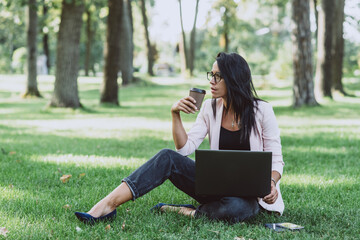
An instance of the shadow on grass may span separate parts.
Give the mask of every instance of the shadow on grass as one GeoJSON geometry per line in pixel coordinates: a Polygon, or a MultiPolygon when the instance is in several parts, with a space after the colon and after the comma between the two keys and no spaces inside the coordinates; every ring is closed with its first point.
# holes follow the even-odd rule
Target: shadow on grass
{"type": "Polygon", "coordinates": [[[75,164],[60,164],[37,162],[25,159],[18,163],[14,158],[8,157],[0,162],[1,169],[6,170],[0,177],[0,184],[4,191],[0,199],[2,217],[10,222],[14,220],[27,222],[19,231],[22,237],[28,234],[42,238],[52,232],[56,234],[77,234],[74,229],[77,225],[91,233],[102,228],[101,236],[114,236],[118,233],[126,234],[121,227],[125,221],[126,230],[130,236],[134,236],[140,232],[151,235],[153,231],[164,237],[177,232],[178,236],[187,236],[189,231],[198,236],[209,237],[210,235],[216,237],[220,234],[224,237],[229,230],[233,234],[237,234],[240,230],[242,234],[250,234],[254,231],[257,236],[268,236],[270,230],[264,228],[263,223],[291,222],[305,226],[305,230],[296,233],[292,232],[280,233],[280,237],[288,239],[297,236],[301,238],[319,238],[325,235],[332,238],[345,238],[349,228],[356,228],[360,222],[358,218],[360,206],[358,201],[354,201],[360,193],[359,183],[348,185],[338,185],[325,187],[288,185],[283,186],[282,191],[286,207],[283,217],[262,213],[244,224],[229,225],[203,219],[191,220],[171,213],[160,215],[152,214],[147,210],[158,202],[189,203],[190,198],[181,193],[168,181],[164,184],[138,200],[134,203],[130,202],[119,208],[119,217],[111,224],[113,231],[106,233],[103,228],[109,223],[98,224],[94,227],[89,227],[78,222],[73,213],[75,211],[87,211],[99,200],[105,196],[119,184],[122,178],[130,174],[134,169],[125,166],[110,168],[112,169],[99,167],[89,169],[85,166],[80,167],[75,164]],[[72,178],[65,184],[60,181],[61,174],[73,174],[72,178]],[[80,173],[86,173],[85,177],[80,177],[80,173]],[[164,224],[171,220],[171,224],[164,224]],[[69,231],[65,230],[70,228],[74,230],[69,231]],[[69,204],[69,209],[64,207],[69,204]],[[10,183],[13,187],[8,187],[10,183]],[[184,228],[188,229],[183,232],[184,228]],[[162,231],[158,231],[161,227],[162,231]]]}
{"type": "MultiPolygon", "coordinates": [[[[31,128],[16,128],[0,125],[0,130],[2,137],[0,140],[0,145],[6,152],[15,151],[29,156],[48,155],[69,155],[109,157],[149,159],[160,150],[164,148],[169,148],[173,149],[174,145],[172,140],[165,140],[162,136],[158,136],[155,131],[152,133],[147,130],[147,135],[143,135],[138,131],[134,131],[133,136],[118,138],[96,138],[64,136],[53,134],[32,133],[31,128]]],[[[298,173],[331,177],[332,174],[341,173],[346,174],[353,173],[354,169],[350,166],[359,166],[356,155],[358,157],[360,146],[360,140],[350,136],[339,137],[336,132],[330,133],[330,132],[318,134],[315,130],[315,133],[298,135],[296,134],[290,136],[286,135],[282,137],[283,152],[285,164],[285,171],[298,173]]],[[[208,148],[208,140],[206,138],[201,148],[208,148]]]]}
{"type": "MultiPolygon", "coordinates": [[[[298,233],[311,236],[327,236],[333,239],[344,239],[350,228],[353,230],[357,229],[356,225],[359,221],[358,217],[360,213],[360,203],[352,201],[360,194],[360,182],[349,185],[338,185],[322,187],[305,185],[301,186],[295,185],[286,185],[282,186],[282,192],[285,205],[285,210],[282,217],[278,217],[272,214],[265,212],[261,213],[257,216],[249,221],[249,224],[259,224],[268,223],[289,222],[304,226],[306,228],[298,233]]],[[[294,234],[294,232],[288,231],[280,233],[281,235],[289,233],[294,234]]]]}
{"type": "Polygon", "coordinates": [[[335,102],[325,105],[309,107],[294,108],[290,106],[273,106],[276,116],[290,116],[310,118],[314,117],[319,118],[329,117],[331,119],[341,119],[358,118],[359,116],[358,109],[360,104],[356,103],[348,103],[335,102]]]}
{"type": "Polygon", "coordinates": [[[130,137],[123,140],[120,140],[116,138],[97,138],[75,137],[67,137],[49,134],[34,134],[24,133],[28,128],[13,128],[6,126],[0,125],[0,130],[2,133],[2,137],[0,140],[0,146],[9,152],[11,151],[22,152],[27,155],[37,155],[60,154],[84,155],[88,156],[92,155],[109,157],[136,158],[149,158],[161,149],[154,149],[154,146],[163,146],[163,148],[174,148],[173,140],[165,140],[159,137],[147,136],[130,137]]]}
{"type": "Polygon", "coordinates": [[[169,87],[171,86],[158,86],[154,87],[141,89],[137,87],[127,87],[123,94],[121,93],[119,101],[120,106],[105,106],[99,104],[100,95],[98,89],[85,90],[80,93],[81,102],[85,108],[75,110],[71,109],[57,108],[50,108],[46,107],[49,99],[28,99],[17,102],[12,102],[0,103],[0,108],[5,109],[14,110],[11,112],[0,113],[2,119],[19,119],[20,115],[22,119],[26,119],[30,120],[35,119],[61,119],[70,118],[77,114],[88,114],[95,117],[101,115],[101,116],[120,117],[134,116],[148,118],[164,120],[165,119],[170,120],[170,108],[174,102],[188,94],[188,90],[183,86],[169,87]]]}

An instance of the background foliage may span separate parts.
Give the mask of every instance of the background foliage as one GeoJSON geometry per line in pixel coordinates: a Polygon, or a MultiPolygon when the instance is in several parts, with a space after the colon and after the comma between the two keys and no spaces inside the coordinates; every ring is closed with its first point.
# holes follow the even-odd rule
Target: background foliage
{"type": "MultiPolygon", "coordinates": [[[[208,14],[208,19],[206,24],[197,30],[197,50],[195,58],[195,67],[197,73],[208,71],[210,66],[209,61],[213,59],[219,51],[224,51],[223,29],[224,25],[224,4],[229,2],[231,9],[229,16],[230,25],[229,32],[230,40],[229,51],[239,52],[248,60],[254,74],[259,75],[272,75],[282,78],[288,78],[292,76],[291,57],[291,41],[290,37],[291,21],[291,6],[290,1],[282,0],[262,1],[264,0],[250,1],[243,0],[231,1],[214,0],[208,14]],[[217,19],[216,25],[213,20],[217,19]]],[[[26,20],[26,7],[23,1],[12,1],[2,0],[0,4],[0,55],[0,73],[24,73],[26,38],[25,24],[26,20]]],[[[86,1],[86,8],[92,12],[93,16],[92,22],[95,30],[95,34],[91,51],[91,62],[94,67],[95,72],[103,72],[103,50],[106,30],[107,8],[107,1],[103,0],[96,1],[86,1]]],[[[38,11],[40,23],[39,31],[49,33],[51,65],[55,65],[56,43],[56,35],[59,29],[61,0],[52,1],[45,0],[38,2],[38,11]],[[49,12],[46,18],[42,15],[42,4],[48,5],[49,12]]],[[[146,65],[145,58],[145,41],[143,32],[142,19],[136,1],[132,1],[134,28],[134,44],[135,68],[141,70],[146,65]]],[[[348,37],[345,41],[344,72],[345,76],[353,76],[360,67],[359,52],[360,42],[348,37]]],[[[159,52],[159,58],[157,63],[169,63],[174,69],[179,70],[179,58],[178,54],[173,55],[177,48],[176,43],[164,42],[153,37],[153,41],[159,52]]],[[[353,26],[351,31],[360,31],[359,20],[355,11],[346,14],[345,24],[353,26]]],[[[151,36],[151,28],[160,27],[152,25],[152,17],[162,13],[151,11],[154,7],[161,6],[162,1],[158,0],[147,4],[151,36]]],[[[83,24],[81,43],[81,55],[80,70],[84,69],[85,48],[86,40],[85,24],[83,24]]],[[[38,39],[38,47],[39,55],[43,54],[43,48],[40,33],[38,39]]],[[[360,6],[353,4],[356,9],[360,10],[360,6]]],[[[312,27],[316,23],[312,16],[312,27]]],[[[312,49],[316,50],[315,41],[312,49]]],[[[54,73],[53,67],[50,73],[54,73]]],[[[84,13],[84,23],[86,18],[84,13]]]]}

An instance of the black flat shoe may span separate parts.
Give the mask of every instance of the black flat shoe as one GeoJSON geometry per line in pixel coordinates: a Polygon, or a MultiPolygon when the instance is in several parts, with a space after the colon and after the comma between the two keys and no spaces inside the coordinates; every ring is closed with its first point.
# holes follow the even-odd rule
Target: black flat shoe
{"type": "Polygon", "coordinates": [[[108,221],[113,220],[116,216],[117,213],[116,208],[115,210],[108,214],[107,215],[96,218],[87,213],[83,212],[75,212],[75,214],[78,219],[86,224],[90,224],[92,225],[97,222],[104,221],[108,221]]]}

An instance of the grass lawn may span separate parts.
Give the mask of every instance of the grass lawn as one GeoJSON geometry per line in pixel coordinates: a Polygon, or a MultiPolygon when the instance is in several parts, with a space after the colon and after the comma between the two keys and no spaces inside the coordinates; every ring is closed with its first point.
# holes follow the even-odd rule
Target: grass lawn
{"type": "MultiPolygon", "coordinates": [[[[25,76],[1,76],[0,82],[0,227],[8,230],[6,239],[232,239],[236,237],[247,239],[359,239],[360,232],[360,79],[346,79],[346,90],[358,97],[337,97],[336,101],[326,100],[321,107],[303,108],[295,110],[289,107],[292,95],[289,81],[270,82],[268,86],[258,89],[259,96],[272,103],[280,127],[285,165],[282,181],[282,192],[285,204],[284,216],[278,217],[263,213],[248,222],[231,225],[221,222],[214,222],[204,219],[190,219],[175,213],[157,214],[150,213],[149,209],[159,202],[180,204],[185,203],[198,204],[193,200],[178,190],[168,181],[158,188],[133,202],[129,202],[118,208],[118,217],[111,223],[100,223],[94,226],[87,226],[78,221],[74,215],[74,211],[87,211],[99,200],[119,185],[122,179],[163,148],[174,148],[171,135],[170,108],[175,101],[187,94],[191,85],[208,89],[206,80],[163,85],[143,84],[121,88],[120,93],[121,107],[98,106],[101,78],[79,78],[80,99],[86,110],[50,109],[45,107],[49,100],[53,89],[53,77],[39,77],[39,90],[44,95],[44,99],[22,99],[18,97],[25,87],[25,76]],[[290,222],[305,226],[304,230],[296,232],[289,231],[278,233],[265,228],[263,223],[290,222]],[[73,175],[66,184],[60,181],[60,177],[66,174],[73,175]]],[[[186,128],[190,129],[196,115],[183,116],[186,128]]],[[[200,147],[206,149],[209,145],[207,139],[200,147]]],[[[6,238],[0,232],[0,239],[6,238]]],[[[255,80],[257,86],[263,84],[255,80]]],[[[155,79],[160,82],[166,79],[155,79]]]]}

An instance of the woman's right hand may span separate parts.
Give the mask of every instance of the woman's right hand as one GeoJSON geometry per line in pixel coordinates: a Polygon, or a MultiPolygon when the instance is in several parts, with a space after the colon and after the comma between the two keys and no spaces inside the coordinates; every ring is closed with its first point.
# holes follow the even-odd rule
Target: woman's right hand
{"type": "Polygon", "coordinates": [[[171,109],[171,112],[174,113],[178,113],[181,111],[188,114],[190,113],[194,113],[198,110],[195,105],[196,102],[194,98],[190,96],[187,96],[174,103],[171,109]]]}

